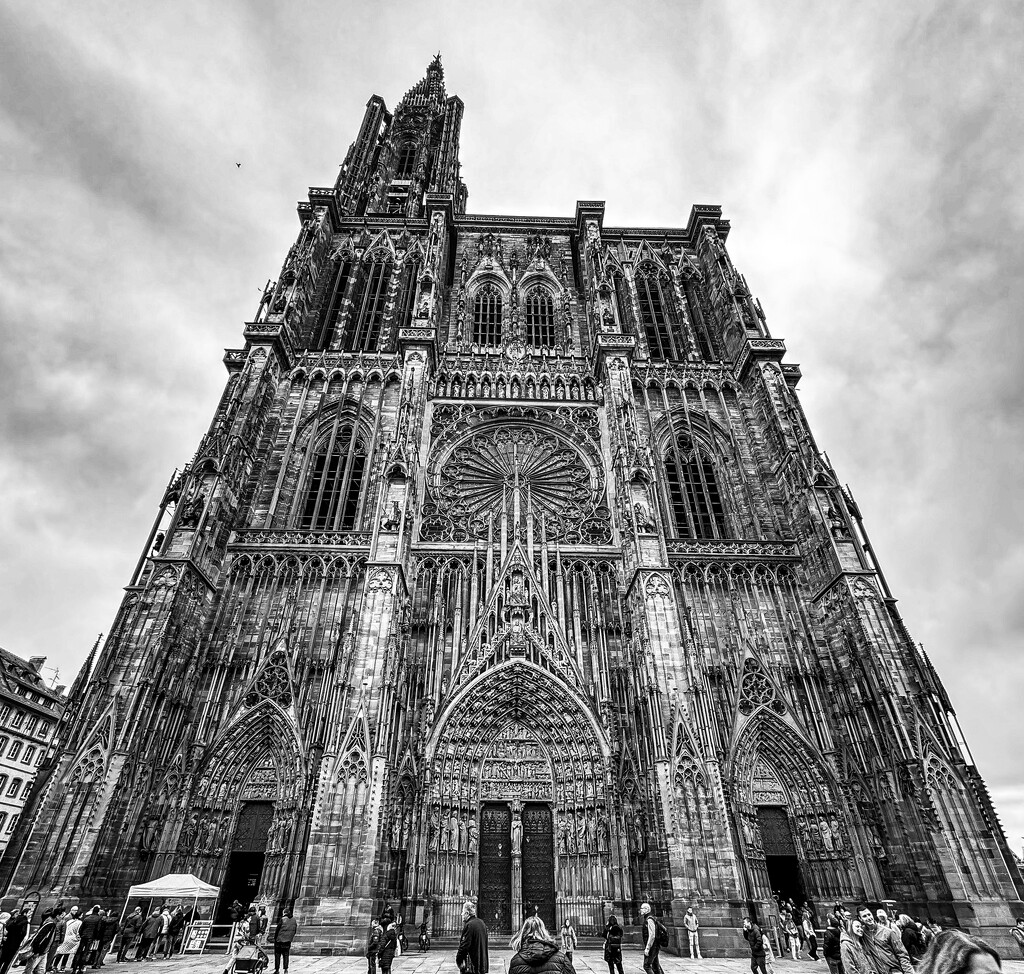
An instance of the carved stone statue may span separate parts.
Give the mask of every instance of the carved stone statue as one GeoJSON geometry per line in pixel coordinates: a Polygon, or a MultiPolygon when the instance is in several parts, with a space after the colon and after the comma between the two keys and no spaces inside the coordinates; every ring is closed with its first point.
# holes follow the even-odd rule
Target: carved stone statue
{"type": "Polygon", "coordinates": [[[428,820],[428,846],[431,851],[438,851],[441,839],[440,828],[440,822],[438,812],[436,808],[432,808],[428,820]]]}
{"type": "Polygon", "coordinates": [[[467,826],[468,834],[468,851],[471,856],[477,854],[478,850],[478,828],[475,816],[471,815],[467,826]]]}
{"type": "Polygon", "coordinates": [[[514,816],[511,827],[511,848],[513,856],[521,854],[523,828],[520,816],[514,816]]]}

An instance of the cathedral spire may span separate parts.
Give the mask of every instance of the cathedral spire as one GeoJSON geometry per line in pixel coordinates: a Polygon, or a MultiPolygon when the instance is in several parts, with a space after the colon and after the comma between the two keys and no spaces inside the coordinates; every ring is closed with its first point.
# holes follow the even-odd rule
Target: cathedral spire
{"type": "Polygon", "coordinates": [[[424,77],[406,92],[396,108],[396,115],[406,111],[421,109],[440,110],[446,98],[443,68],[439,51],[428,66],[424,77]]]}

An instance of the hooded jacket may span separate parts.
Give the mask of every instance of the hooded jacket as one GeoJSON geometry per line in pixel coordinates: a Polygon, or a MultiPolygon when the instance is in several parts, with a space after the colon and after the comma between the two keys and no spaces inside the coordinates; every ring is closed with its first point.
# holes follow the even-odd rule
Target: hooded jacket
{"type": "Polygon", "coordinates": [[[509,974],[576,974],[573,965],[554,943],[530,938],[512,958],[509,963],[509,974]]]}
{"type": "Polygon", "coordinates": [[[859,938],[845,929],[840,932],[839,942],[840,953],[844,974],[873,974],[870,962],[864,951],[859,938]]]}

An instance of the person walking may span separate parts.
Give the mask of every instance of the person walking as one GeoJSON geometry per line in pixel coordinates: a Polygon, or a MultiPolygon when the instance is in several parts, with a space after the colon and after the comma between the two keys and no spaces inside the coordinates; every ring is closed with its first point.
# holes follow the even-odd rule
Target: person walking
{"type": "Polygon", "coordinates": [[[116,962],[124,962],[127,958],[127,953],[135,942],[141,931],[144,919],[141,907],[136,907],[134,911],[125,918],[120,927],[120,939],[116,962]]]}
{"type": "Polygon", "coordinates": [[[68,914],[63,906],[58,906],[52,911],[55,923],[55,930],[47,955],[45,974],[52,974],[55,967],[57,949],[63,941],[66,931],[68,919],[68,914]]]}
{"type": "Polygon", "coordinates": [[[76,955],[81,943],[80,932],[82,921],[76,914],[71,914],[66,926],[64,938],[58,947],[55,954],[55,971],[64,971],[68,969],[69,959],[76,955]]]}
{"type": "Polygon", "coordinates": [[[291,909],[285,909],[282,914],[277,924],[274,936],[274,952],[275,974],[279,974],[282,966],[285,974],[288,972],[291,945],[297,933],[297,925],[291,909]]]}
{"type": "Polygon", "coordinates": [[[399,951],[399,944],[394,912],[389,908],[384,911],[380,919],[383,932],[378,952],[378,961],[380,974],[390,974],[394,958],[399,951]]]}
{"type": "Polygon", "coordinates": [[[457,967],[465,974],[488,974],[489,968],[488,933],[485,922],[476,915],[476,904],[472,901],[466,901],[463,907],[462,916],[464,924],[455,960],[457,967]]]}
{"type": "Polygon", "coordinates": [[[1015,926],[1009,931],[1016,944],[1023,958],[1024,956],[1024,917],[1021,917],[1016,920],[1015,926]]]}
{"type": "Polygon", "coordinates": [[[624,974],[622,963],[622,942],[624,933],[623,929],[619,924],[614,914],[608,917],[604,933],[605,938],[604,949],[604,959],[608,967],[609,974],[624,974]]]}
{"type": "Polygon", "coordinates": [[[154,951],[154,946],[158,939],[162,923],[159,909],[154,909],[147,919],[142,923],[140,944],[136,956],[136,960],[151,961],[154,951]]]}
{"type": "Polygon", "coordinates": [[[820,959],[817,952],[818,948],[816,933],[810,910],[804,909],[802,916],[801,925],[802,938],[806,943],[811,959],[817,962],[820,959]]]}
{"type": "Polygon", "coordinates": [[[179,905],[171,915],[168,934],[170,954],[172,955],[178,951],[181,942],[184,936],[184,931],[186,924],[186,916],[183,908],[179,905]]]}
{"type": "Polygon", "coordinates": [[[641,943],[643,947],[643,967],[646,974],[663,974],[659,958],[660,950],[663,944],[667,939],[667,933],[662,925],[652,914],[650,903],[645,902],[640,906],[641,930],[641,943]]]}
{"type": "Polygon", "coordinates": [[[784,925],[783,929],[790,953],[793,960],[799,960],[800,942],[800,933],[791,912],[787,912],[785,916],[784,925]]]}
{"type": "Polygon", "coordinates": [[[748,943],[751,955],[750,966],[752,974],[767,974],[766,959],[766,953],[764,945],[764,936],[760,926],[749,918],[743,919],[742,936],[748,943]]]}
{"type": "Polygon", "coordinates": [[[90,965],[100,945],[99,940],[103,919],[100,905],[96,905],[84,916],[79,932],[80,942],[72,963],[72,974],[80,974],[90,965]]]}
{"type": "Polygon", "coordinates": [[[508,974],[575,974],[575,969],[567,957],[559,949],[555,937],[551,935],[543,921],[536,915],[527,918],[518,934],[513,938],[511,945],[516,952],[509,962],[508,974]]]}
{"type": "Polygon", "coordinates": [[[101,911],[101,919],[99,937],[100,944],[93,962],[93,968],[97,969],[105,966],[104,960],[113,943],[118,931],[119,925],[118,919],[112,909],[108,909],[105,914],[101,911]]]}
{"type": "Polygon", "coordinates": [[[856,918],[852,918],[849,924],[849,928],[840,931],[840,953],[844,974],[872,974],[872,968],[863,946],[863,940],[865,932],[862,922],[856,918]]]}
{"type": "Polygon", "coordinates": [[[257,945],[262,946],[266,943],[267,933],[269,926],[269,918],[266,911],[266,907],[260,906],[258,914],[258,926],[257,945]]]}
{"type": "Polygon", "coordinates": [[[938,933],[923,956],[917,974],[998,974],[1001,970],[1001,957],[986,941],[968,935],[959,930],[951,929],[938,933]]]}
{"type": "Polygon", "coordinates": [[[383,929],[377,918],[372,918],[366,947],[367,967],[367,974],[376,974],[377,968],[377,959],[379,950],[383,936],[383,929]]]}
{"type": "Polygon", "coordinates": [[[690,955],[691,959],[702,959],[699,940],[699,920],[694,910],[691,906],[684,917],[684,925],[687,931],[689,944],[690,955]]]}
{"type": "Polygon", "coordinates": [[[564,918],[560,931],[561,949],[562,953],[566,956],[571,964],[577,941],[577,935],[568,918],[564,918]]]}
{"type": "Polygon", "coordinates": [[[41,925],[29,942],[29,956],[25,964],[25,974],[43,974],[45,970],[46,959],[56,931],[56,922],[52,911],[43,912],[41,925]]]}
{"type": "MultiPolygon", "coordinates": [[[[886,925],[880,925],[868,906],[862,904],[856,911],[864,929],[862,945],[874,974],[892,974],[897,971],[903,974],[914,974],[914,970],[908,954],[897,931],[886,925]]],[[[879,914],[886,916],[885,911],[879,910],[879,914]]]]}
{"type": "Polygon", "coordinates": [[[161,955],[164,959],[170,959],[172,952],[172,946],[171,927],[172,917],[169,908],[165,905],[160,914],[161,928],[158,936],[157,953],[161,955]]]}
{"type": "Polygon", "coordinates": [[[5,926],[5,933],[2,945],[0,945],[0,974],[7,974],[11,967],[27,934],[29,926],[29,915],[32,908],[24,906],[20,911],[10,917],[5,926]]]}
{"type": "Polygon", "coordinates": [[[829,915],[826,928],[823,935],[822,946],[822,952],[829,969],[829,974],[843,974],[843,966],[841,956],[841,920],[837,912],[829,915]]]}

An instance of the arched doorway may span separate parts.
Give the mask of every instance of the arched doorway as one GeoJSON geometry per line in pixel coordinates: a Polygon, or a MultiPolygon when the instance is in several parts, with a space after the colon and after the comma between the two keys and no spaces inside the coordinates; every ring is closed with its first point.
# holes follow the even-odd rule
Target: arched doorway
{"type": "Polygon", "coordinates": [[[604,900],[619,898],[622,882],[613,854],[614,814],[603,733],[582,699],[567,684],[527,660],[513,659],[489,670],[467,685],[442,718],[431,750],[426,839],[428,851],[427,890],[432,906],[435,934],[456,933],[463,899],[477,895],[479,910],[495,934],[510,933],[535,912],[553,926],[568,916],[580,930],[596,933],[602,921],[604,900]]]}

